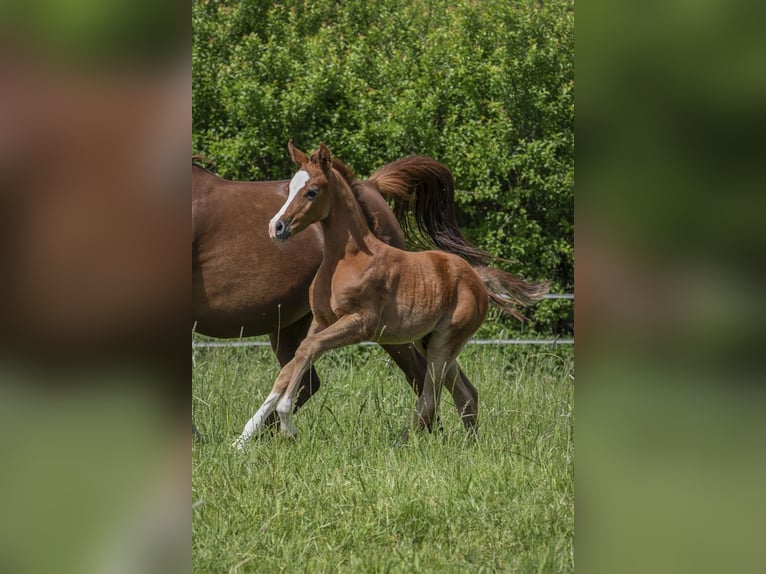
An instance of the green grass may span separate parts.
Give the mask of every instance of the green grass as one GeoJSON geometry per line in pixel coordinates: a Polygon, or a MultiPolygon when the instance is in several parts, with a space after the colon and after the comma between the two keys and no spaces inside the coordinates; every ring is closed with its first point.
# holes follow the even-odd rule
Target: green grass
{"type": "Polygon", "coordinates": [[[321,358],[317,365],[323,384],[318,394],[295,416],[299,431],[296,442],[280,437],[257,440],[243,453],[229,446],[269,392],[279,369],[270,349],[194,349],[193,416],[207,440],[193,447],[193,498],[204,501],[193,510],[193,566],[196,573],[249,572],[572,572],[574,523],[573,358],[572,348],[471,346],[462,352],[460,364],[480,391],[479,438],[471,440],[463,431],[448,392],[442,397],[442,433],[413,435],[407,446],[394,446],[411,417],[415,397],[387,356],[377,347],[356,347],[335,351],[321,358]]]}

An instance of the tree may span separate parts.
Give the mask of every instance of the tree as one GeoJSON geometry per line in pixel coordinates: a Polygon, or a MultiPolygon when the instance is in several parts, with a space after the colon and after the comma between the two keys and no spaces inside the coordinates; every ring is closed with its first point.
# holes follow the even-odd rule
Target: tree
{"type": "MultiPolygon", "coordinates": [[[[448,165],[455,175],[460,222],[469,238],[479,246],[509,261],[504,268],[531,279],[553,279],[555,291],[573,291],[574,98],[574,21],[572,0],[558,2],[481,0],[354,1],[339,3],[283,2],[275,3],[195,0],[193,4],[193,148],[214,160],[221,175],[241,179],[282,179],[293,171],[285,146],[290,137],[305,150],[323,141],[362,177],[383,164],[409,154],[428,155],[448,165]]],[[[544,301],[529,315],[532,320],[524,329],[559,334],[573,333],[572,301],[544,301]]],[[[502,321],[502,328],[520,329],[502,321]]]]}

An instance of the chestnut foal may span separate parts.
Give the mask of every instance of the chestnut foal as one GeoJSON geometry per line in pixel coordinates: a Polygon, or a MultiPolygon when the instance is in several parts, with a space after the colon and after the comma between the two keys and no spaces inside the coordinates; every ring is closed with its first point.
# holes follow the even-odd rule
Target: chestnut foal
{"type": "MultiPolygon", "coordinates": [[[[310,298],[313,320],[307,336],[300,345],[293,359],[282,368],[269,395],[234,444],[241,448],[252,435],[261,430],[270,414],[276,409],[283,434],[293,436],[298,432],[293,420],[294,397],[302,377],[316,359],[326,351],[365,341],[373,341],[383,344],[401,344],[412,342],[427,361],[428,371],[415,407],[412,426],[430,430],[435,419],[442,386],[447,384],[466,429],[474,429],[477,423],[478,392],[467,379],[460,376],[456,360],[459,353],[484,320],[490,300],[507,312],[517,315],[510,304],[529,305],[547,293],[548,284],[530,284],[502,271],[466,261],[458,255],[441,251],[407,252],[384,243],[371,232],[349,178],[334,167],[330,151],[324,144],[309,158],[289,142],[288,148],[299,169],[290,182],[288,199],[269,223],[269,235],[275,241],[286,241],[315,222],[320,221],[324,238],[322,262],[311,285],[310,298]]],[[[453,238],[432,238],[436,244],[466,243],[458,229],[453,238]]]]}

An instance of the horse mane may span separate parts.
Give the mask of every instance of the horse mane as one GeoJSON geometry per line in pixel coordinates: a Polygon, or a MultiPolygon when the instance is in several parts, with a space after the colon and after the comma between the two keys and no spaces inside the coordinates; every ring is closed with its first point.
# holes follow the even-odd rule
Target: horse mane
{"type": "Polygon", "coordinates": [[[212,173],[211,168],[215,169],[215,162],[202,155],[194,154],[192,157],[192,165],[212,173]]]}
{"type": "Polygon", "coordinates": [[[352,169],[339,159],[333,157],[332,160],[333,167],[341,176],[349,186],[363,213],[369,227],[373,233],[377,238],[387,242],[389,238],[384,232],[376,215],[370,208],[363,196],[363,183],[357,179],[352,169]]]}

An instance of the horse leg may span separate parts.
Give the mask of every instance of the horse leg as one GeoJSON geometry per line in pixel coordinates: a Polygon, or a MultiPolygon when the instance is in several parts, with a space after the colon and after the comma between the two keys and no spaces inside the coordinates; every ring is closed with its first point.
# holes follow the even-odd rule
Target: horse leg
{"type": "Polygon", "coordinates": [[[462,422],[467,430],[476,430],[478,411],[478,391],[455,361],[446,376],[445,383],[453,398],[454,403],[462,422]]]}
{"type": "Polygon", "coordinates": [[[421,394],[427,370],[425,358],[419,353],[414,345],[410,343],[405,345],[381,345],[405,375],[407,382],[413,389],[418,397],[421,394]]]}
{"type": "MultiPolygon", "coordinates": [[[[418,398],[422,393],[427,370],[427,363],[425,357],[426,352],[424,343],[420,341],[416,344],[412,343],[404,345],[381,345],[405,375],[407,382],[411,387],[418,398]]],[[[435,424],[438,430],[442,430],[441,420],[437,412],[435,424]]],[[[405,429],[400,440],[403,443],[407,441],[408,431],[410,429],[405,429]]]]}
{"type": "MultiPolygon", "coordinates": [[[[270,333],[269,337],[272,349],[277,357],[282,368],[292,360],[301,342],[306,336],[312,321],[312,314],[307,314],[304,318],[289,326],[276,332],[270,333]]],[[[299,409],[320,387],[320,380],[313,365],[304,373],[298,387],[297,396],[295,402],[295,410],[299,409]]],[[[271,413],[265,424],[270,427],[276,427],[278,420],[276,413],[271,413]]]]}
{"type": "MultiPolygon", "coordinates": [[[[280,374],[293,367],[291,362],[299,345],[306,335],[312,322],[312,316],[308,313],[304,318],[283,329],[269,334],[271,346],[280,363],[281,369],[280,374]]],[[[234,441],[233,446],[237,448],[243,448],[246,442],[255,434],[259,432],[265,427],[276,428],[279,419],[274,411],[276,403],[275,397],[270,396],[256,413],[246,424],[240,436],[234,441]]],[[[319,387],[319,379],[313,367],[303,373],[296,403],[296,408],[305,403],[308,399],[319,387]]]]}
{"type": "Polygon", "coordinates": [[[420,429],[426,429],[431,432],[437,416],[438,406],[440,401],[441,389],[447,373],[453,370],[449,362],[440,358],[438,359],[429,360],[429,366],[427,375],[424,383],[423,390],[416,403],[415,411],[413,419],[413,427],[420,429]]]}
{"type": "Polygon", "coordinates": [[[465,397],[470,395],[467,389],[462,389],[463,382],[460,376],[460,370],[456,362],[456,357],[467,339],[453,329],[433,332],[429,337],[427,345],[425,349],[428,367],[427,375],[424,384],[423,391],[417,401],[413,418],[413,427],[421,429],[425,428],[430,432],[436,419],[442,387],[445,382],[451,391],[456,388],[462,391],[459,395],[461,409],[466,407],[465,403],[465,397]]]}
{"type": "MultiPolygon", "coordinates": [[[[261,431],[264,427],[269,417],[273,412],[280,397],[281,396],[272,392],[253,416],[246,424],[241,434],[232,444],[233,447],[241,450],[252,436],[261,431]]],[[[292,361],[280,371],[280,374],[287,369],[292,369],[292,361]]]]}
{"type": "Polygon", "coordinates": [[[293,410],[293,399],[298,384],[303,374],[310,366],[316,360],[326,351],[342,347],[368,339],[374,331],[374,326],[360,314],[350,314],[342,317],[335,323],[320,331],[316,327],[316,322],[313,323],[309,334],[300,345],[292,362],[293,368],[290,372],[285,369],[279,375],[272,391],[272,395],[279,393],[281,397],[276,407],[280,419],[282,432],[290,436],[295,436],[298,432],[292,418],[293,410]]]}
{"type": "Polygon", "coordinates": [[[236,448],[242,448],[251,437],[262,429],[266,420],[276,409],[279,416],[283,433],[293,436],[297,433],[297,428],[292,420],[293,400],[298,384],[313,362],[325,351],[365,340],[372,330],[359,314],[344,316],[332,325],[321,331],[315,319],[312,323],[308,335],[300,344],[293,358],[281,370],[269,395],[253,417],[249,420],[240,436],[232,445],[236,448]]]}

